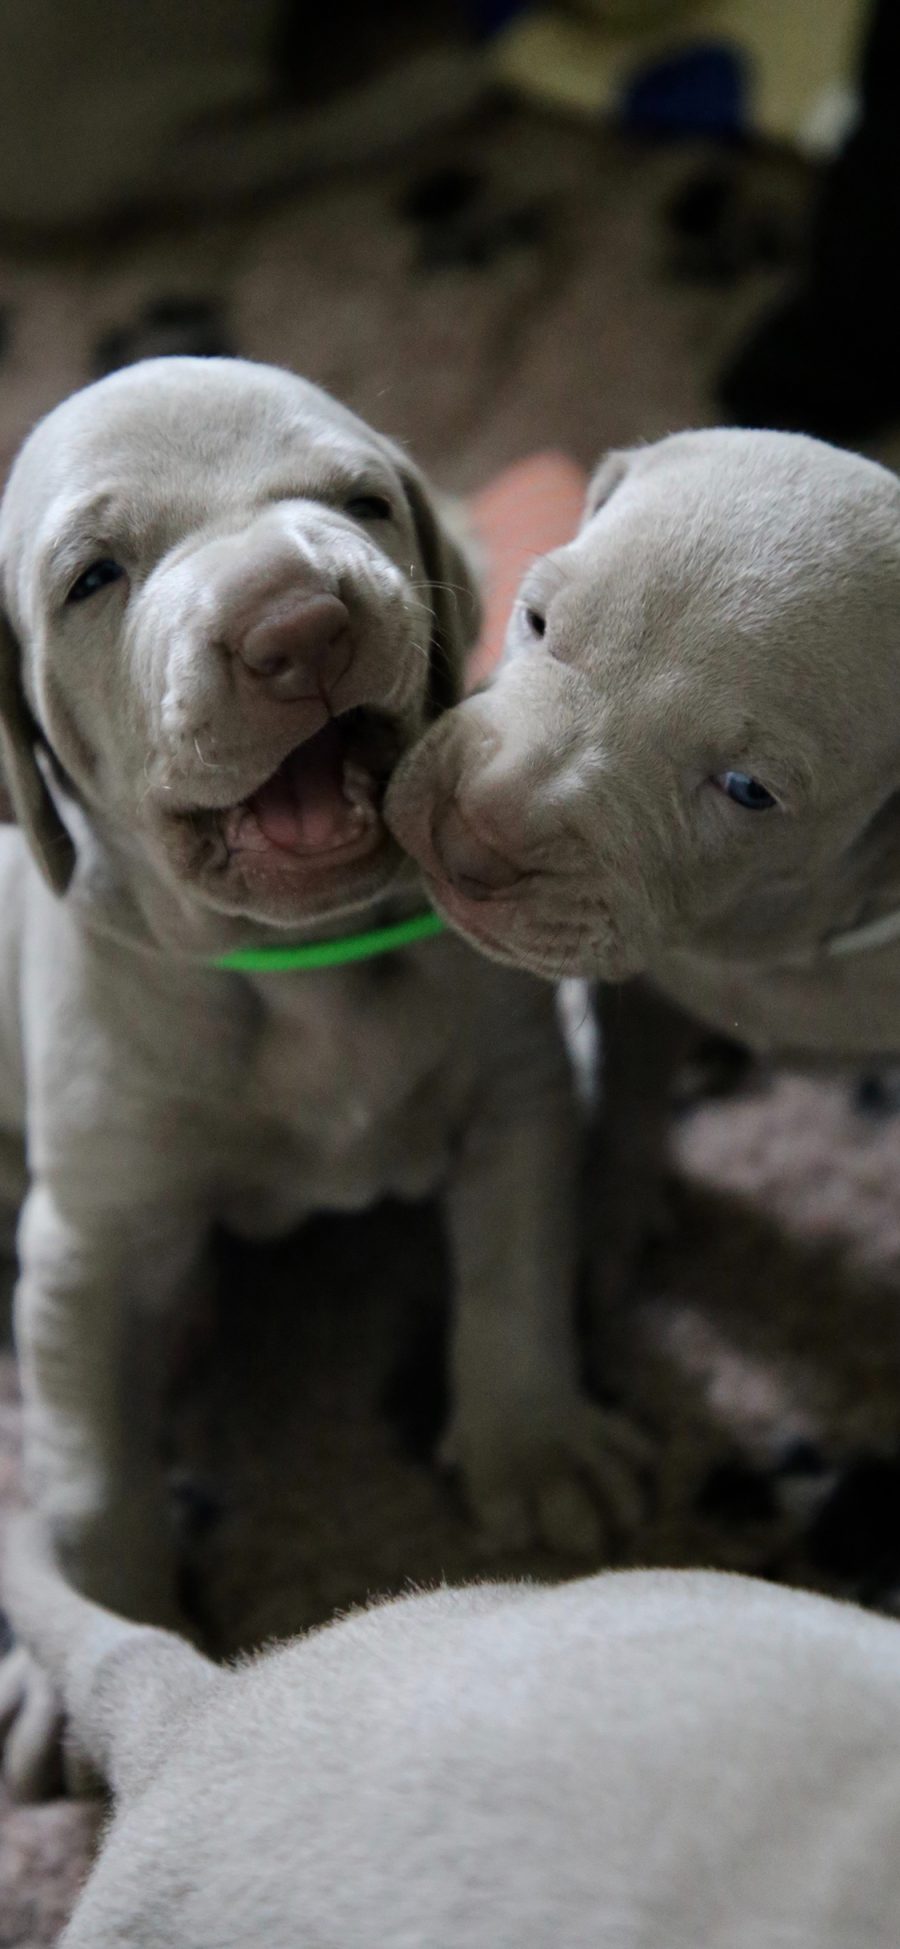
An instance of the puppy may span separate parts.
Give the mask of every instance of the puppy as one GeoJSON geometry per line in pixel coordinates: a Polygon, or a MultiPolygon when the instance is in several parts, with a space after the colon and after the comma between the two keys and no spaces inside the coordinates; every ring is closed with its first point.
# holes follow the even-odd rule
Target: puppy
{"type": "Polygon", "coordinates": [[[510,625],[506,661],[493,688],[437,723],[396,775],[388,811],[395,831],[426,868],[433,897],[454,924],[495,959],[549,976],[580,974],[629,985],[611,998],[607,1036],[608,1141],[602,1287],[616,1287],[626,1275],[658,1164],[669,1075],[695,1018],[760,1050],[798,1059],[897,1055],[900,1038],[900,484],[881,466],[800,436],[719,430],[678,435],[644,449],[611,455],[595,475],[580,536],[530,569],[510,625]]]}
{"type": "Polygon", "coordinates": [[[163,1313],[192,1304],[205,1282],[207,1243],[217,1221],[257,1238],[283,1233],[316,1208],[357,1209],[384,1195],[444,1191],[456,1288],[451,1446],[477,1514],[493,1537],[517,1544],[537,1533],[561,1548],[592,1552],[600,1545],[596,1490],[624,1517],[634,1504],[631,1437],[579,1395],[572,1321],[576,1133],[570,1077],[549,991],[525,977],[492,971],[456,939],[428,940],[391,960],[317,972],[239,972],[216,965],[230,951],[340,936],[418,912],[422,887],[380,818],[383,789],[397,758],[455,695],[478,615],[475,587],[418,474],[397,450],[312,386],[284,372],[237,361],[166,359],[127,369],[68,400],[34,431],[14,467],[0,515],[4,615],[0,686],[4,771],[21,829],[1,835],[0,1099],[8,1196],[22,1189],[13,1139],[25,1138],[30,1179],[21,1219],[16,1331],[24,1395],[27,1480],[68,1572],[86,1592],[148,1622],[175,1616],[169,1515],[157,1455],[163,1313]]]}
{"type": "Polygon", "coordinates": [[[292,1949],[299,1943],[515,1949],[586,1949],[627,1943],[637,1949],[775,1949],[896,1949],[900,1883],[895,1831],[900,1781],[900,1631],[895,1623],[822,1598],[733,1576],[683,1572],[617,1572],[550,1589],[521,1585],[439,1590],[371,1608],[228,1670],[217,1669],[174,1635],[125,1623],[72,1592],[26,1538],[19,1539],[6,1582],[15,1627],[58,1681],[81,1753],[110,1785],[115,1801],[100,1855],[62,1940],[65,1949],[110,1949],[138,1941],[147,1949],[292,1949]]]}

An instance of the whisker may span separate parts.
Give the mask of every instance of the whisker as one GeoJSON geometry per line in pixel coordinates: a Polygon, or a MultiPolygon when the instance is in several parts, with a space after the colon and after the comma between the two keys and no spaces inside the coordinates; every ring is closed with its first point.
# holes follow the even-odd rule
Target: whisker
{"type": "Polygon", "coordinates": [[[418,592],[424,590],[448,592],[470,597],[472,593],[471,587],[444,581],[436,581],[430,578],[420,580],[410,580],[409,587],[418,592]]]}
{"type": "Polygon", "coordinates": [[[216,771],[221,769],[220,763],[204,758],[197,736],[194,734],[193,741],[194,747],[199,761],[202,768],[211,771],[216,771]]]}

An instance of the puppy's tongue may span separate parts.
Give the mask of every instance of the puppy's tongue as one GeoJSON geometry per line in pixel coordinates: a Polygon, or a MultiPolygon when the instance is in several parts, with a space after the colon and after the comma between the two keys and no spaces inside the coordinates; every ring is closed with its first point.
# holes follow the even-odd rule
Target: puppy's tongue
{"type": "Polygon", "coordinates": [[[348,802],[343,791],[345,749],[342,734],[333,720],[286,759],[274,776],[246,802],[268,842],[286,851],[308,853],[332,850],[359,837],[364,818],[359,807],[348,802]]]}

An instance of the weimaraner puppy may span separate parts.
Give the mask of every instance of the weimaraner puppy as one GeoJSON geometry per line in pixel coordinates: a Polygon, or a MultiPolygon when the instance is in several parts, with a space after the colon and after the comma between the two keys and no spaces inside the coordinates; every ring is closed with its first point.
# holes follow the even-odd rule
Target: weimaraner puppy
{"type": "Polygon", "coordinates": [[[647,448],[611,454],[596,473],[579,537],[530,568],[510,625],[506,658],[494,687],[449,714],[430,731],[397,773],[387,811],[395,832],[425,867],[433,897],[460,930],[497,960],[548,976],[579,974],[628,985],[611,995],[606,1037],[607,1143],[600,1286],[609,1296],[626,1274],[658,1169],[669,1077],[693,1017],[762,1051],[798,1058],[870,1058],[900,1052],[900,483],[879,465],[798,435],[718,430],[677,435],[647,448]]]}
{"type": "Polygon", "coordinates": [[[173,1634],[124,1622],[73,1592],[27,1538],[19,1538],[6,1583],[15,1627],[59,1685],[80,1755],[110,1785],[115,1801],[100,1853],[60,1949],[299,1949],[299,1945],[361,1949],[601,1949],[896,1949],[900,1894],[900,1626],[847,1605],[731,1575],[659,1571],[610,1573],[550,1589],[526,1584],[439,1590],[379,1605],[229,1669],[218,1669],[173,1634]]]}
{"type": "Polygon", "coordinates": [[[526,976],[491,969],[456,938],[427,939],[390,958],[302,973],[220,966],[222,955],[357,934],[414,916],[424,903],[419,876],[385,829],[380,806],[391,768],[431,718],[456,697],[478,614],[473,579],[420,476],[400,451],[299,377],[246,362],[171,358],[139,364],[73,396],[35,429],[15,463],[0,512],[3,611],[0,686],[4,770],[19,822],[0,842],[0,1160],[10,1201],[23,1190],[23,1134],[30,1177],[19,1229],[21,1271],[15,1307],[29,1487],[70,1576],[88,1593],[146,1622],[175,1616],[171,1534],[157,1449],[164,1315],[190,1305],[205,1282],[207,1245],[216,1221],[252,1237],[280,1235],[316,1208],[357,1209],[384,1195],[443,1191],[455,1274],[452,1448],[476,1513],[492,1536],[516,1545],[536,1532],[559,1548],[592,1554],[601,1544],[597,1497],[622,1521],[634,1510],[637,1437],[580,1395],[572,1318],[577,1135],[571,1079],[550,990],[526,976]]]}

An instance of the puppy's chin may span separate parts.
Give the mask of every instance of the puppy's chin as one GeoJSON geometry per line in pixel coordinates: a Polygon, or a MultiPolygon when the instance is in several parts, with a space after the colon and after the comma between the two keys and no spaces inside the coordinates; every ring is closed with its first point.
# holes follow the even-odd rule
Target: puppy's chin
{"type": "Polygon", "coordinates": [[[504,895],[474,899],[439,875],[425,873],[430,900],[452,928],[489,959],[547,980],[557,981],[568,977],[617,981],[629,978],[646,964],[644,957],[629,957],[604,920],[569,908],[567,886],[548,874],[537,875],[504,895]]]}
{"type": "Polygon", "coordinates": [[[329,866],[312,869],[275,860],[265,862],[250,856],[232,859],[225,871],[213,871],[207,877],[191,874],[191,887],[216,913],[263,925],[273,925],[305,933],[319,923],[327,923],[362,909],[386,894],[396,882],[404,857],[388,839],[363,858],[336,857],[329,866]]]}
{"type": "Polygon", "coordinates": [[[319,731],[296,746],[253,791],[237,802],[215,809],[197,807],[168,817],[164,837],[168,869],[218,912],[267,923],[299,926],[340,915],[380,896],[397,876],[403,854],[384,824],[382,806],[388,780],[406,739],[397,722],[371,710],[355,709],[328,721],[319,731]]]}

